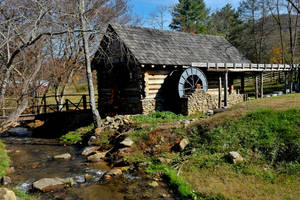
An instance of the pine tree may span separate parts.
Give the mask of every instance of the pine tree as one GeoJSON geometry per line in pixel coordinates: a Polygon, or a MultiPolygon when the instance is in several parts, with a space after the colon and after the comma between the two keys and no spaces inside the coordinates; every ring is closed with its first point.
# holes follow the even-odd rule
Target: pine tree
{"type": "Polygon", "coordinates": [[[230,4],[225,5],[222,9],[218,10],[210,16],[210,18],[208,28],[208,33],[210,34],[219,35],[223,36],[232,43],[235,43],[236,37],[237,39],[237,34],[239,34],[243,28],[243,24],[241,20],[239,18],[239,14],[230,4]]]}
{"type": "Polygon", "coordinates": [[[205,4],[203,0],[179,0],[179,3],[174,6],[172,13],[172,23],[169,25],[171,29],[179,31],[181,31],[193,33],[204,33],[206,32],[207,22],[209,11],[209,9],[207,9],[205,4]]]}

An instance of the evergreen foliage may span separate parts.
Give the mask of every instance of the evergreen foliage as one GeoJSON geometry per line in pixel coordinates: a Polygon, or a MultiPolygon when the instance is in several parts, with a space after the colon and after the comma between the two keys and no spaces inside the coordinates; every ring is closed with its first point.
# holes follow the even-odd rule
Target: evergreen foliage
{"type": "Polygon", "coordinates": [[[179,0],[179,2],[174,8],[172,12],[172,17],[173,17],[171,25],[170,23],[170,28],[174,30],[187,32],[192,33],[205,33],[207,29],[207,22],[209,13],[209,9],[207,9],[205,4],[203,0],[179,0]]]}

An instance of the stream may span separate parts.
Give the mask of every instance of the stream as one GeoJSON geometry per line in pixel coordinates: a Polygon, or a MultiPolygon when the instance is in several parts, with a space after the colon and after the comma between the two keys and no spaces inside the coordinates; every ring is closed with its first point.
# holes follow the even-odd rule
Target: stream
{"type": "Polygon", "coordinates": [[[91,163],[86,163],[86,158],[81,155],[82,149],[76,146],[66,146],[62,144],[56,139],[50,139],[32,138],[30,132],[22,128],[14,128],[8,133],[0,137],[4,144],[5,142],[7,152],[11,159],[11,165],[14,169],[13,173],[8,176],[12,179],[13,187],[28,193],[32,192],[32,183],[43,178],[72,178],[77,183],[74,186],[56,191],[47,193],[35,192],[33,194],[43,200],[63,199],[68,200],[74,199],[83,200],[101,200],[158,199],[173,199],[168,190],[168,186],[161,182],[159,187],[154,188],[149,185],[152,179],[137,174],[124,174],[124,178],[114,178],[108,182],[102,182],[101,178],[105,172],[111,169],[105,162],[91,163]],[[56,155],[65,153],[69,153],[73,156],[70,160],[56,160],[52,158],[56,155]],[[88,181],[86,177],[89,177],[88,181]]]}

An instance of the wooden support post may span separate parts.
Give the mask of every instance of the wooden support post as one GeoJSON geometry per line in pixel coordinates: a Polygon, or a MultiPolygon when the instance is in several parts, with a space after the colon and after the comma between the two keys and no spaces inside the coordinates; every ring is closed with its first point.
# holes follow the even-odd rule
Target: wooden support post
{"type": "Polygon", "coordinates": [[[260,75],[260,97],[263,98],[264,94],[263,87],[264,89],[264,81],[263,72],[261,72],[260,75]]]}
{"type": "Polygon", "coordinates": [[[245,75],[244,72],[241,76],[241,89],[240,93],[243,94],[245,93],[245,75]]]}
{"type": "Polygon", "coordinates": [[[285,94],[287,94],[288,85],[287,82],[288,81],[287,78],[287,72],[284,72],[284,78],[285,90],[285,94]]]}
{"type": "Polygon", "coordinates": [[[43,101],[44,105],[43,108],[43,112],[46,113],[47,113],[47,106],[46,97],[44,94],[43,101]]]}
{"type": "Polygon", "coordinates": [[[292,93],[293,87],[293,71],[290,71],[289,80],[289,92],[292,93]]]}
{"type": "Polygon", "coordinates": [[[228,71],[225,72],[224,82],[225,80],[224,85],[224,107],[227,107],[228,105],[228,71]]]}
{"type": "Polygon", "coordinates": [[[82,96],[83,102],[83,109],[86,110],[87,110],[87,100],[86,95],[84,95],[82,96]]]}
{"type": "Polygon", "coordinates": [[[218,107],[221,108],[222,106],[222,76],[220,73],[219,78],[219,87],[218,96],[219,94],[218,101],[218,107]]]}
{"type": "Polygon", "coordinates": [[[69,111],[69,99],[66,99],[65,102],[66,111],[69,111]]]}
{"type": "Polygon", "coordinates": [[[259,95],[258,82],[258,76],[256,72],[255,75],[255,98],[258,99],[259,95]]]}

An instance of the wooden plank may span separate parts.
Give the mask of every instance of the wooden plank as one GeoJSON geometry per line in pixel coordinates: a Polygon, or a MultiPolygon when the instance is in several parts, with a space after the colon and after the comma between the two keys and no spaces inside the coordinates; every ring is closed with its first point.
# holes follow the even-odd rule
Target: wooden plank
{"type": "Polygon", "coordinates": [[[161,80],[148,80],[148,85],[162,85],[164,83],[164,79],[159,79],[161,80]]]}
{"type": "Polygon", "coordinates": [[[148,75],[148,77],[150,80],[155,79],[164,79],[169,75],[148,75]]]}
{"type": "Polygon", "coordinates": [[[244,72],[241,76],[241,94],[244,94],[245,92],[245,76],[244,72]]]}
{"type": "Polygon", "coordinates": [[[149,85],[149,90],[157,90],[161,89],[162,85],[149,85]]]}

